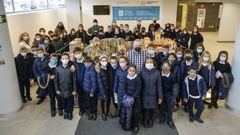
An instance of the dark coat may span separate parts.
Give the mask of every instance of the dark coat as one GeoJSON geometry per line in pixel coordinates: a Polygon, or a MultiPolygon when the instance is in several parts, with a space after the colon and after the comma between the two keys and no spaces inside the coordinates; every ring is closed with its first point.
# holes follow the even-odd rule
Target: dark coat
{"type": "Polygon", "coordinates": [[[25,58],[20,54],[19,54],[15,57],[15,61],[16,69],[19,82],[20,81],[25,81],[30,79],[31,75],[31,69],[32,71],[31,66],[32,68],[31,64],[31,61],[29,57],[30,56],[26,56],[25,58]]]}
{"type": "Polygon", "coordinates": [[[65,98],[66,98],[72,95],[73,90],[74,91],[76,92],[76,79],[75,72],[73,72],[70,70],[71,66],[67,66],[65,69],[62,65],[58,65],[60,66],[56,67],[55,74],[55,79],[54,81],[55,85],[55,89],[56,91],[60,91],[61,92],[61,96],[65,98]]]}
{"type": "Polygon", "coordinates": [[[162,83],[161,76],[159,71],[155,69],[149,70],[145,68],[141,71],[142,84],[143,88],[142,89],[142,104],[144,109],[155,109],[157,107],[157,103],[159,98],[163,98],[162,87],[162,83]]]}
{"type": "Polygon", "coordinates": [[[48,68],[49,59],[46,57],[45,57],[42,59],[38,58],[34,61],[33,66],[33,71],[35,78],[36,78],[40,77],[42,73],[46,73],[46,72],[48,68]]]}
{"type": "Polygon", "coordinates": [[[133,97],[133,98],[138,97],[140,96],[141,88],[142,88],[142,84],[141,77],[137,75],[137,77],[131,80],[130,79],[126,77],[124,80],[124,85],[125,95],[133,97]]]}
{"type": "Polygon", "coordinates": [[[82,90],[83,88],[83,84],[84,78],[85,68],[84,63],[78,62],[77,62],[76,58],[74,61],[74,65],[76,70],[76,84],[77,90],[82,90]]]}
{"type": "Polygon", "coordinates": [[[83,89],[86,93],[90,93],[95,94],[97,91],[97,76],[95,70],[95,66],[93,63],[90,67],[85,69],[83,84],[83,89]]]}
{"type": "MultiPolygon", "coordinates": [[[[207,89],[204,79],[199,75],[198,74],[196,78],[197,80],[198,93],[199,93],[201,98],[205,96],[206,96],[207,90],[207,89]]],[[[189,82],[188,80],[189,76],[187,76],[184,80],[182,87],[183,91],[183,98],[185,99],[189,99],[189,94],[190,92],[188,91],[191,91],[191,88],[189,88],[189,82]]]]}
{"type": "MultiPolygon", "coordinates": [[[[188,67],[186,64],[186,60],[183,60],[180,65],[180,78],[181,82],[186,78],[184,77],[188,76],[188,73],[187,73],[189,65],[188,67]]],[[[197,67],[197,63],[193,60],[192,64],[190,66],[192,66],[197,67]]]]}
{"type": "Polygon", "coordinates": [[[171,65],[171,71],[174,81],[174,83],[180,83],[180,67],[176,59],[171,65]]]}
{"type": "Polygon", "coordinates": [[[190,37],[191,36],[187,33],[188,34],[181,34],[176,40],[178,47],[180,47],[184,49],[187,49],[188,48],[188,44],[190,37]]]}
{"type": "Polygon", "coordinates": [[[85,30],[81,32],[78,30],[76,33],[76,38],[81,38],[82,42],[85,44],[86,44],[86,40],[88,35],[86,31],[85,30]]]}
{"type": "Polygon", "coordinates": [[[112,30],[109,34],[109,32],[105,32],[105,37],[108,38],[113,38],[114,36],[114,32],[112,30]]]}
{"type": "Polygon", "coordinates": [[[199,75],[201,75],[204,79],[207,86],[207,88],[211,88],[212,90],[214,88],[216,83],[215,74],[215,69],[213,65],[212,64],[209,71],[209,69],[205,71],[206,70],[202,70],[203,66],[202,65],[200,70],[199,68],[199,75]],[[208,76],[208,80],[206,80],[206,78],[205,74],[209,75],[208,76]],[[204,73],[205,72],[207,73],[204,73]]]}
{"type": "Polygon", "coordinates": [[[108,98],[110,98],[109,93],[110,95],[109,91],[109,88],[108,69],[104,70],[105,69],[100,68],[98,72],[97,70],[97,80],[98,92],[98,96],[100,100],[110,99],[108,98]]]}
{"type": "Polygon", "coordinates": [[[113,93],[115,79],[115,75],[118,68],[114,69],[110,64],[108,64],[108,68],[109,74],[108,73],[109,77],[108,76],[109,80],[109,91],[112,95],[113,93]]]}
{"type": "Polygon", "coordinates": [[[190,49],[193,49],[191,50],[195,49],[195,48],[198,43],[202,43],[203,41],[203,36],[198,32],[195,36],[192,32],[191,36],[191,40],[190,49]]]}
{"type": "Polygon", "coordinates": [[[128,73],[127,74],[127,70],[128,69],[124,70],[120,67],[119,67],[116,72],[115,76],[114,89],[113,89],[116,94],[117,92],[118,98],[118,102],[121,102],[125,93],[123,92],[125,91],[124,88],[124,80],[128,73]]]}

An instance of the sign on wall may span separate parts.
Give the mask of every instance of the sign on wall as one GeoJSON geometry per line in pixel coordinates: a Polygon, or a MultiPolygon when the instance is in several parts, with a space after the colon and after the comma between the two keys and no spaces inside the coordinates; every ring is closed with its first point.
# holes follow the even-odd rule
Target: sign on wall
{"type": "Polygon", "coordinates": [[[112,10],[113,19],[116,20],[135,20],[139,19],[144,20],[151,20],[155,18],[159,20],[160,12],[160,7],[158,6],[123,6],[119,7],[113,7],[112,10]]]}
{"type": "Polygon", "coordinates": [[[197,18],[197,26],[200,28],[204,28],[205,19],[206,13],[206,9],[202,8],[200,9],[198,9],[197,18]]]}

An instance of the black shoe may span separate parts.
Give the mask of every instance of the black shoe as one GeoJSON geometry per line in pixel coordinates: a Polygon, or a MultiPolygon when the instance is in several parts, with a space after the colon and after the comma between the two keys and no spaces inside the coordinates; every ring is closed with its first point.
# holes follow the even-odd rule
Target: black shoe
{"type": "Polygon", "coordinates": [[[27,100],[26,99],[22,99],[23,104],[24,103],[27,103],[27,100]]]}
{"type": "Polygon", "coordinates": [[[134,130],[132,131],[134,135],[136,135],[139,131],[139,126],[136,126],[132,129],[134,130]]]}
{"type": "Polygon", "coordinates": [[[170,128],[175,129],[176,129],[174,122],[171,120],[172,121],[168,121],[167,123],[170,128]]]}
{"type": "Polygon", "coordinates": [[[56,116],[56,112],[54,111],[52,112],[51,113],[51,117],[55,117],[56,116]]]}
{"type": "Polygon", "coordinates": [[[91,114],[90,112],[88,115],[88,120],[92,120],[93,116],[92,112],[91,114]]]}
{"type": "Polygon", "coordinates": [[[144,128],[148,128],[148,124],[147,120],[144,120],[143,123],[144,128]]]}
{"type": "Polygon", "coordinates": [[[44,100],[41,98],[40,98],[37,103],[37,105],[40,105],[44,100]]]}
{"type": "Polygon", "coordinates": [[[68,120],[72,120],[73,119],[73,115],[71,114],[68,115],[68,120]]]}
{"type": "Polygon", "coordinates": [[[200,123],[204,123],[204,121],[200,118],[196,118],[194,119],[200,123]]]}
{"type": "Polygon", "coordinates": [[[188,106],[186,105],[184,105],[184,110],[187,114],[188,110],[188,106]]]}
{"type": "Polygon", "coordinates": [[[214,106],[211,104],[209,104],[208,107],[210,109],[214,106]]]}
{"type": "Polygon", "coordinates": [[[107,121],[107,117],[106,114],[103,113],[102,115],[102,119],[103,121],[107,121]]]}
{"type": "Polygon", "coordinates": [[[193,122],[194,120],[192,116],[190,116],[189,119],[190,122],[193,122]]]}
{"type": "Polygon", "coordinates": [[[115,118],[114,117],[110,112],[105,115],[111,119],[115,118]]]}
{"type": "Polygon", "coordinates": [[[85,113],[86,112],[80,111],[79,114],[79,116],[83,117],[85,113]]]}
{"type": "Polygon", "coordinates": [[[68,119],[68,114],[66,112],[64,115],[64,119],[68,119]]]}
{"type": "Polygon", "coordinates": [[[92,116],[92,119],[94,122],[97,118],[96,114],[94,113],[92,116]]]}
{"type": "Polygon", "coordinates": [[[63,111],[61,110],[59,110],[59,115],[60,117],[63,116],[63,111]]]}
{"type": "Polygon", "coordinates": [[[153,121],[151,119],[148,124],[149,124],[149,128],[153,128],[153,121]]]}
{"type": "Polygon", "coordinates": [[[115,111],[114,115],[114,119],[115,118],[119,116],[118,114],[118,111],[115,111]]]}
{"type": "Polygon", "coordinates": [[[32,101],[32,99],[30,96],[28,97],[27,98],[28,101],[32,101]]]}
{"type": "Polygon", "coordinates": [[[217,103],[214,104],[215,109],[218,109],[219,108],[217,103]]]}
{"type": "Polygon", "coordinates": [[[164,117],[160,117],[159,124],[163,124],[165,122],[166,118],[164,117]]]}

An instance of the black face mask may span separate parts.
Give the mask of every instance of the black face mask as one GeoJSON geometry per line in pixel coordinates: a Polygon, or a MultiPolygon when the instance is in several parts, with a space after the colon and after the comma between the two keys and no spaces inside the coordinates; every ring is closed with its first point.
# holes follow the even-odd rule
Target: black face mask
{"type": "Polygon", "coordinates": [[[192,59],[192,57],[188,56],[186,56],[186,60],[188,61],[192,59]]]}
{"type": "Polygon", "coordinates": [[[136,47],[135,50],[136,52],[140,52],[141,50],[141,48],[140,47],[136,47]]]}

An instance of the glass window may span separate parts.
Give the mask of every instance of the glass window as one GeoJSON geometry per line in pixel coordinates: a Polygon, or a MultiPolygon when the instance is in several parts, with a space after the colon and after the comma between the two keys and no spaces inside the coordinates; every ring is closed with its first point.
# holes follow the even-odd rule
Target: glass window
{"type": "Polygon", "coordinates": [[[12,0],[4,0],[4,4],[5,10],[6,13],[13,12],[13,9],[12,0]]]}
{"type": "Polygon", "coordinates": [[[21,11],[35,10],[38,9],[47,9],[47,0],[14,0],[14,7],[16,12],[21,11]]]}
{"type": "Polygon", "coordinates": [[[49,8],[58,8],[65,7],[65,0],[48,0],[49,8]]]}

